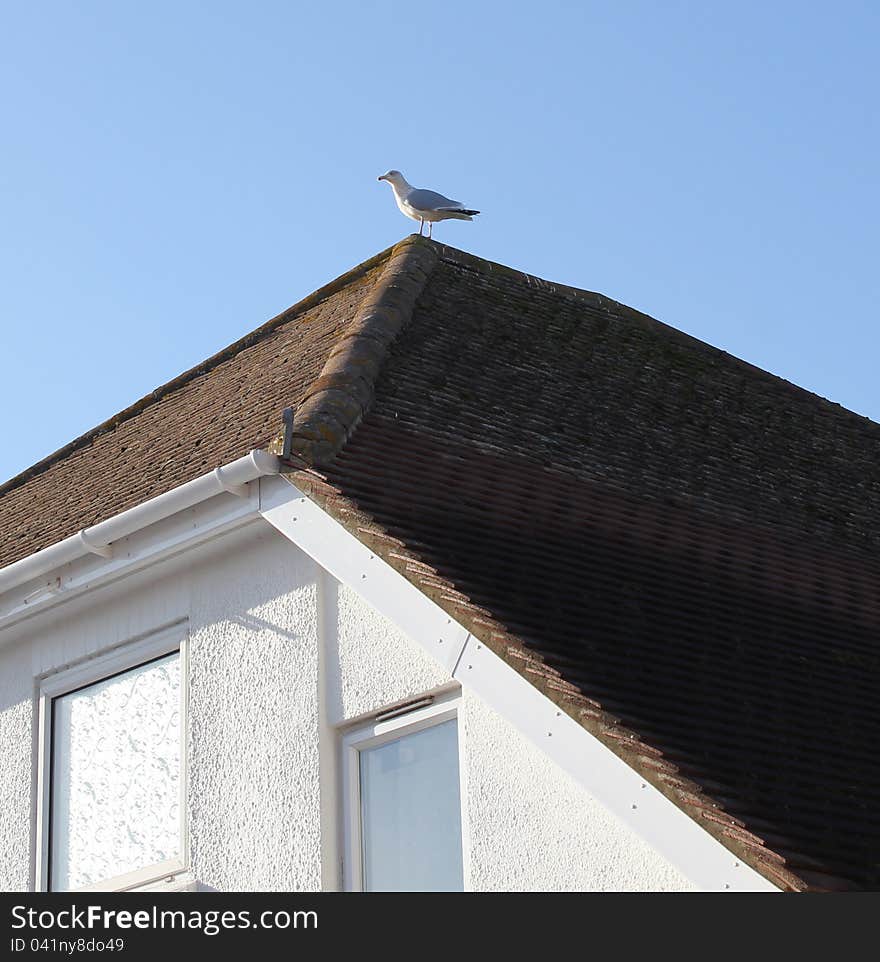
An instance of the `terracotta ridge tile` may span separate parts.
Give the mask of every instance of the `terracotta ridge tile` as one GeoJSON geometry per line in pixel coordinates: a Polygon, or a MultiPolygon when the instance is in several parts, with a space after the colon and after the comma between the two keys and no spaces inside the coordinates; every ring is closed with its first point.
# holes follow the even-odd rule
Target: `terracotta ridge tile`
{"type": "MultiPolygon", "coordinates": [[[[414,306],[439,258],[434,244],[412,234],[392,248],[378,280],[362,301],[352,320],[332,349],[318,377],[310,386],[294,414],[291,449],[293,456],[311,466],[326,464],[336,456],[357,427],[373,400],[376,380],[392,343],[411,317],[414,306]]],[[[284,438],[277,438],[269,448],[279,454],[284,438]]]]}
{"type": "Polygon", "coordinates": [[[25,483],[97,438],[136,416],[151,405],[249,347],[295,317],[313,308],[381,264],[399,248],[399,244],[369,258],[294,304],[233,343],[157,388],[106,420],[1,484],[0,497],[25,483]]]}

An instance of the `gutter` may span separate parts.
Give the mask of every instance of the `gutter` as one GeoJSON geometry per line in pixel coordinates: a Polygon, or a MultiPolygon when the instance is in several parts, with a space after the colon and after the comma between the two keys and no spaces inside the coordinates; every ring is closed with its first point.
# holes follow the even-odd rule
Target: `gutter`
{"type": "Polygon", "coordinates": [[[247,484],[261,477],[279,473],[278,458],[264,450],[256,448],[247,455],[118,514],[20,560],[0,569],[0,594],[10,590],[70,562],[91,554],[109,558],[113,556],[113,542],[224,492],[243,497],[247,495],[247,484]]]}

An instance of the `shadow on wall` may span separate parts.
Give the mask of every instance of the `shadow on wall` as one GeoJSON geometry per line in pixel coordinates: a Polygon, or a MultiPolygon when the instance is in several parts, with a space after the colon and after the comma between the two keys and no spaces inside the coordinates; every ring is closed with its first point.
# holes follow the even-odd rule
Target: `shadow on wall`
{"type": "Polygon", "coordinates": [[[26,644],[16,643],[0,648],[0,713],[17,706],[23,702],[31,702],[35,697],[35,685],[31,653],[26,644]]]}
{"type": "Polygon", "coordinates": [[[291,641],[297,641],[301,636],[296,633],[286,630],[270,622],[250,614],[236,615],[227,616],[222,620],[232,623],[237,624],[250,631],[257,632],[269,632],[274,635],[279,636],[291,641]]]}
{"type": "Polygon", "coordinates": [[[343,718],[342,671],[339,653],[338,613],[339,607],[339,583],[331,574],[320,568],[317,581],[318,593],[318,627],[320,696],[323,700],[324,718],[339,719],[343,718]]]}

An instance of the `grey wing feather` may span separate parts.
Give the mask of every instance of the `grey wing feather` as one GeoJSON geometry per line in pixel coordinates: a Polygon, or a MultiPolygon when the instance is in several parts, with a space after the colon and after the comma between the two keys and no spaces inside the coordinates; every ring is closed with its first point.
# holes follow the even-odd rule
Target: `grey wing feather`
{"type": "Polygon", "coordinates": [[[453,210],[462,208],[463,204],[431,190],[423,189],[415,189],[406,198],[406,203],[416,210],[426,211],[437,210],[453,210]]]}

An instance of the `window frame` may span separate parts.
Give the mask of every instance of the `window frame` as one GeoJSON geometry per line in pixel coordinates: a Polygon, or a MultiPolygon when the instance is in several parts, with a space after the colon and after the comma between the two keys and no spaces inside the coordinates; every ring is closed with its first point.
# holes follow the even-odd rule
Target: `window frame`
{"type": "Polygon", "coordinates": [[[381,717],[394,710],[393,706],[382,710],[369,721],[360,723],[342,735],[341,745],[343,838],[342,869],[343,891],[364,892],[360,776],[360,752],[416,733],[450,720],[456,721],[458,756],[460,837],[462,848],[463,890],[467,889],[466,830],[465,820],[466,802],[465,770],[460,720],[461,697],[459,691],[435,695],[431,704],[387,718],[381,717]]]}
{"type": "Polygon", "coordinates": [[[124,643],[104,652],[46,675],[39,682],[37,694],[37,734],[34,890],[49,892],[52,836],[51,811],[53,757],[53,703],[55,699],[177,652],[180,659],[180,709],[179,856],[72,890],[74,892],[130,890],[178,875],[189,869],[189,839],[186,811],[188,772],[187,745],[189,688],[187,624],[177,623],[152,633],[146,637],[124,643]]]}

